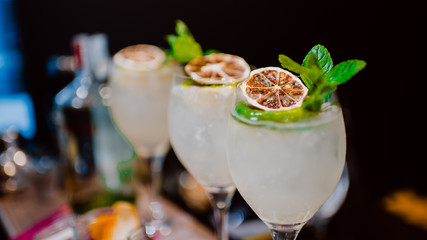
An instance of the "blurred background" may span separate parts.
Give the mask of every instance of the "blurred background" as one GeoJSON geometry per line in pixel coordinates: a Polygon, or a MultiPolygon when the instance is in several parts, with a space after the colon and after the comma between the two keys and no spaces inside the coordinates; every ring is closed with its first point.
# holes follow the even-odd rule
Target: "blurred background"
{"type": "MultiPolygon", "coordinates": [[[[338,89],[338,95],[344,110],[348,140],[347,161],[350,185],[346,200],[327,226],[326,239],[427,239],[427,176],[422,151],[423,135],[417,136],[426,129],[421,122],[422,116],[421,84],[426,78],[424,71],[426,64],[425,36],[427,9],[425,1],[413,0],[397,3],[378,1],[275,1],[271,0],[257,1],[164,1],[96,0],[52,1],[0,0],[0,125],[12,120],[19,122],[20,142],[23,149],[34,155],[48,155],[55,161],[58,155],[58,147],[52,113],[53,98],[74,78],[74,72],[60,71],[53,64],[58,56],[72,56],[71,38],[78,33],[105,33],[108,38],[108,52],[112,55],[123,47],[140,43],[152,44],[167,49],[166,35],[174,32],[175,19],[180,19],[187,23],[194,36],[204,50],[213,49],[241,56],[256,67],[279,66],[278,54],[286,54],[299,63],[314,44],[321,44],[327,47],[336,63],[349,59],[361,59],[367,62],[367,67],[349,82],[338,89]],[[18,103],[12,112],[17,115],[6,114],[6,108],[18,103]]],[[[209,217],[188,207],[176,192],[165,189],[165,194],[209,226],[209,217]]],[[[171,150],[166,161],[165,171],[170,173],[181,167],[171,150]]],[[[301,231],[300,239],[310,239],[310,229],[301,231]]],[[[245,203],[237,196],[232,208],[239,208],[245,203]]],[[[5,131],[4,126],[0,126],[0,131],[5,131]]],[[[255,218],[248,212],[248,218],[255,218]]]]}

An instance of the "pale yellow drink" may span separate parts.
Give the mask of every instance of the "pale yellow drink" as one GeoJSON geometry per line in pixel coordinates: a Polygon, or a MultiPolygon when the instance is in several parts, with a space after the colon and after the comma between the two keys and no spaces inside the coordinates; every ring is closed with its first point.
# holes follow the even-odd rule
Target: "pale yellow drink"
{"type": "Polygon", "coordinates": [[[119,65],[116,62],[110,78],[110,83],[113,91],[111,100],[113,118],[120,129],[133,146],[136,152],[140,156],[161,156],[166,154],[169,149],[168,133],[167,126],[167,110],[169,99],[170,89],[172,85],[173,75],[176,66],[172,61],[167,61],[160,66],[151,70],[130,69],[119,65]]]}
{"type": "Polygon", "coordinates": [[[176,65],[173,61],[167,60],[164,52],[156,46],[141,44],[124,48],[114,56],[114,67],[111,74],[110,81],[112,91],[111,104],[111,111],[116,124],[134,148],[136,155],[134,174],[140,180],[143,192],[137,196],[140,204],[140,216],[144,218],[146,233],[151,236],[161,229],[170,229],[170,224],[165,220],[166,215],[161,204],[157,199],[161,188],[162,170],[162,165],[165,157],[170,148],[168,139],[167,120],[167,111],[171,86],[176,65]]]}
{"type": "Polygon", "coordinates": [[[169,126],[170,140],[174,150],[181,162],[196,180],[207,188],[228,187],[234,186],[229,172],[226,157],[226,130],[234,95],[234,86],[201,86],[187,85],[178,79],[172,90],[169,111],[169,126]]]}
{"type": "Polygon", "coordinates": [[[344,123],[341,108],[335,105],[331,105],[318,115],[310,119],[299,122],[291,123],[260,122],[247,119],[233,112],[234,117],[230,122],[228,136],[228,157],[230,170],[235,184],[241,195],[261,219],[267,223],[289,225],[304,223],[310,219],[333,192],[341,176],[345,161],[346,149],[346,139],[344,123]]]}

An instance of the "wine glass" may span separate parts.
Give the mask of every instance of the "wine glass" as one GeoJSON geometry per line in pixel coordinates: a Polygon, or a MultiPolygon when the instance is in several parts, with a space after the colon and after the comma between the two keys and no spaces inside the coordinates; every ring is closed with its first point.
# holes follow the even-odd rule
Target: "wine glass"
{"type": "Polygon", "coordinates": [[[167,59],[163,51],[156,47],[151,45],[140,44],[124,48],[113,57],[114,65],[110,79],[110,83],[112,91],[111,102],[111,112],[115,123],[134,148],[136,155],[136,164],[135,171],[143,189],[142,200],[142,214],[147,229],[158,230],[165,222],[165,214],[158,197],[161,185],[161,175],[164,159],[170,147],[168,138],[167,121],[167,109],[171,85],[176,64],[171,59],[167,59]]]}
{"type": "Polygon", "coordinates": [[[280,123],[264,120],[259,120],[256,116],[246,117],[241,115],[236,107],[248,104],[241,91],[237,90],[236,96],[228,129],[228,145],[227,156],[231,175],[240,194],[263,222],[269,227],[274,240],[284,240],[295,239],[303,226],[318,210],[333,192],[341,176],[345,162],[346,146],[346,139],[344,123],[341,108],[332,97],[329,102],[324,104],[321,112],[304,120],[294,122],[280,123]]]}
{"type": "Polygon", "coordinates": [[[212,207],[214,212],[215,224],[218,239],[228,239],[228,212],[235,189],[233,182],[229,173],[226,157],[226,132],[228,120],[230,114],[235,89],[233,85],[203,85],[191,84],[195,81],[177,71],[174,77],[174,81],[171,93],[168,118],[169,118],[169,134],[172,147],[178,158],[183,165],[198,182],[204,186],[210,198],[212,207]]]}
{"type": "Polygon", "coordinates": [[[316,239],[326,239],[327,227],[329,223],[333,217],[339,210],[343,204],[346,198],[349,188],[349,173],[347,164],[345,164],[343,172],[341,177],[334,191],[328,199],[310,220],[308,221],[307,225],[313,227],[316,239]]]}

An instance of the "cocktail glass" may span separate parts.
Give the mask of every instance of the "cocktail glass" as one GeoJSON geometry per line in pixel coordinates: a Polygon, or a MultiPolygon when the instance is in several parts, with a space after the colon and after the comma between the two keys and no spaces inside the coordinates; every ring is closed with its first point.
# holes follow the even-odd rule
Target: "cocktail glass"
{"type": "Polygon", "coordinates": [[[231,175],[240,194],[263,222],[268,226],[275,240],[284,240],[295,239],[303,226],[318,210],[333,192],[341,176],[345,162],[346,148],[346,138],[344,122],[340,107],[333,98],[322,106],[322,111],[316,115],[296,122],[280,123],[269,121],[259,121],[257,116],[244,117],[235,112],[238,104],[247,104],[240,90],[237,90],[234,106],[231,112],[232,116],[229,123],[227,140],[228,144],[227,156],[231,175]]]}
{"type": "MultiPolygon", "coordinates": [[[[136,166],[135,171],[143,189],[143,194],[141,194],[142,212],[146,227],[152,234],[166,224],[165,217],[165,213],[158,197],[161,186],[161,177],[163,163],[166,155],[170,148],[168,137],[167,122],[167,108],[169,100],[170,89],[172,85],[173,73],[177,65],[171,60],[166,59],[159,67],[151,70],[143,70],[127,66],[123,66],[123,62],[114,61],[114,65],[110,79],[110,83],[112,91],[111,104],[111,112],[115,123],[134,148],[136,155],[136,166]]],[[[143,59],[143,55],[137,52],[137,57],[143,59]]],[[[129,65],[132,66],[137,66],[137,62],[129,65]]]]}
{"type": "Polygon", "coordinates": [[[174,77],[174,81],[171,93],[168,118],[169,118],[169,133],[171,144],[179,160],[195,179],[204,186],[210,198],[212,207],[214,212],[215,224],[218,239],[228,239],[228,212],[235,189],[233,182],[229,173],[226,157],[226,130],[234,96],[235,89],[234,85],[213,85],[204,86],[195,84],[191,78],[183,75],[178,72],[174,77]]]}

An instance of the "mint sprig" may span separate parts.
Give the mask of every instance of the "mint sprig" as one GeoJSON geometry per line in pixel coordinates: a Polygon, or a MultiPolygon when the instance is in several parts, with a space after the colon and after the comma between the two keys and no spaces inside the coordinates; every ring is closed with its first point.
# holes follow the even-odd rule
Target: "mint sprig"
{"type": "Polygon", "coordinates": [[[167,41],[170,46],[170,55],[178,62],[182,64],[188,63],[191,60],[199,56],[203,56],[203,52],[200,43],[196,42],[192,34],[186,24],[180,20],[176,20],[175,30],[176,34],[171,34],[166,36],[167,41]]]}
{"type": "Polygon", "coordinates": [[[316,45],[308,52],[301,65],[297,63],[288,57],[282,54],[279,55],[279,61],[283,67],[295,73],[299,74],[301,79],[309,90],[307,98],[304,101],[302,107],[307,110],[314,111],[320,111],[323,102],[326,102],[331,97],[332,92],[336,90],[337,86],[346,82],[349,80],[366,66],[366,62],[362,60],[348,60],[340,63],[333,67],[333,62],[330,54],[324,46],[320,45],[316,45]]]}

